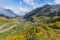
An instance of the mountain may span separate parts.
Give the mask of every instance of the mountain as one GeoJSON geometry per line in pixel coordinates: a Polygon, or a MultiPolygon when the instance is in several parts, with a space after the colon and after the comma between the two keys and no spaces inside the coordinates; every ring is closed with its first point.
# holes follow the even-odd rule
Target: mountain
{"type": "Polygon", "coordinates": [[[8,9],[0,8],[0,16],[2,16],[8,18],[13,18],[18,16],[12,11],[13,10],[8,9]]]}
{"type": "Polygon", "coordinates": [[[42,7],[37,8],[33,10],[25,15],[24,16],[23,18],[29,18],[33,16],[50,16],[48,17],[56,16],[60,16],[60,4],[53,5],[49,5],[47,4],[42,7]]]}

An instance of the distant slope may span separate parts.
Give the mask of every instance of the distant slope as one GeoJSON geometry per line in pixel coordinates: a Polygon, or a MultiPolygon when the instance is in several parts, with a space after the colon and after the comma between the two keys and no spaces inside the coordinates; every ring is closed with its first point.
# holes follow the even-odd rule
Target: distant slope
{"type": "Polygon", "coordinates": [[[0,8],[0,16],[2,16],[8,18],[13,18],[17,16],[14,12],[9,9],[0,8]]]}
{"type": "Polygon", "coordinates": [[[51,16],[49,17],[56,16],[60,16],[60,4],[54,5],[47,5],[49,4],[45,5],[42,7],[37,8],[33,10],[25,15],[24,16],[23,18],[27,18],[31,17],[35,15],[36,16],[51,16]]]}

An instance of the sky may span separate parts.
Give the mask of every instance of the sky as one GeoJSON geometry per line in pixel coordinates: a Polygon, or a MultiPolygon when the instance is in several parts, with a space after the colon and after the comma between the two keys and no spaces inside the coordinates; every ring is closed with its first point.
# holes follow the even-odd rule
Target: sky
{"type": "Polygon", "coordinates": [[[1,7],[12,10],[14,12],[19,15],[23,15],[38,7],[41,7],[46,4],[54,5],[55,4],[60,4],[60,1],[58,0],[0,0],[0,7],[1,7]]]}

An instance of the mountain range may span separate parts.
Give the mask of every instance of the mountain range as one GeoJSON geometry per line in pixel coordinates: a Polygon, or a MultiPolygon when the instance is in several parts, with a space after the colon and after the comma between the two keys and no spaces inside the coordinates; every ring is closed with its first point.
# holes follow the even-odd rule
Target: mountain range
{"type": "Polygon", "coordinates": [[[56,16],[60,16],[60,4],[53,5],[49,5],[47,4],[42,7],[37,8],[33,10],[25,15],[24,16],[23,18],[28,18],[33,16],[37,16],[35,17],[40,16],[46,16],[51,17],[56,16]]]}
{"type": "MultiPolygon", "coordinates": [[[[56,16],[60,16],[60,4],[53,5],[49,5],[47,4],[42,7],[39,7],[26,14],[22,17],[25,18],[29,18],[34,16],[38,17],[36,16],[46,16],[51,17],[56,16]]],[[[11,10],[10,9],[0,8],[0,16],[2,16],[8,18],[13,18],[19,16],[11,10]]]]}
{"type": "Polygon", "coordinates": [[[2,16],[6,18],[13,18],[18,16],[12,11],[13,10],[3,8],[0,8],[0,16],[2,16]]]}

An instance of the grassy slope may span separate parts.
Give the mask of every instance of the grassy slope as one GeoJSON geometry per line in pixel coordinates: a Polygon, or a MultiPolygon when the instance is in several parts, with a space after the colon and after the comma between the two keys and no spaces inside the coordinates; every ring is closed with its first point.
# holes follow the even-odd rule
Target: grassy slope
{"type": "MultiPolygon", "coordinates": [[[[32,24],[30,25],[28,23],[29,27],[28,26],[25,27],[25,26],[19,25],[16,30],[19,31],[19,32],[16,33],[14,35],[11,35],[10,37],[6,38],[6,40],[13,40],[14,39],[14,40],[57,40],[57,39],[60,40],[60,34],[58,33],[58,31],[57,31],[58,29],[55,29],[53,28],[53,25],[55,25],[55,23],[53,23],[53,25],[50,24],[45,24],[40,26],[35,26],[35,25],[32,25],[32,24]],[[27,29],[27,27],[29,28],[27,29]],[[31,26],[33,26],[31,27],[31,26]],[[18,29],[19,28],[19,30],[18,29]],[[20,29],[20,28],[22,28],[20,29]],[[19,30],[20,30],[20,31],[19,30]]],[[[24,25],[27,25],[27,24],[24,24],[24,25]]],[[[58,27],[57,25],[56,27],[58,27]]],[[[60,22],[59,23],[60,24],[60,22]]],[[[60,32],[60,31],[59,32],[60,32]]]]}
{"type": "MultiPolygon", "coordinates": [[[[30,24],[26,23],[21,25],[22,24],[17,25],[17,26],[18,27],[14,28],[16,32],[17,33],[15,33],[12,35],[8,37],[6,37],[6,40],[60,40],[60,22],[57,22],[57,21],[53,23],[43,24],[42,25],[30,24]]],[[[46,19],[50,20],[48,18],[44,17],[44,21],[46,19]]],[[[59,17],[54,17],[53,16],[54,20],[59,17]]],[[[41,17],[41,21],[43,20],[41,17]]],[[[38,20],[40,20],[39,17],[38,20]]],[[[36,21],[37,22],[38,24],[38,21],[36,21]]],[[[13,29],[12,28],[12,30],[13,30],[13,29]]],[[[39,23],[40,23],[40,22],[39,22],[39,23]]]]}
{"type": "MultiPolygon", "coordinates": [[[[7,28],[15,24],[15,22],[9,19],[3,18],[5,17],[0,17],[0,27],[5,24],[8,23],[8,24],[3,27],[5,28],[2,28],[2,30],[7,28]]],[[[11,32],[15,32],[12,30],[10,30],[4,33],[0,34],[0,40],[5,40],[3,39],[9,35],[14,34],[11,32]]]]}
{"type": "MultiPolygon", "coordinates": [[[[0,40],[60,40],[60,28],[59,30],[60,26],[60,22],[56,22],[54,23],[44,24],[40,25],[27,23],[23,24],[19,24],[14,28],[8,31],[1,34],[0,35],[0,40]]],[[[2,25],[6,23],[10,23],[3,28],[3,29],[7,29],[6,28],[11,26],[15,23],[12,21],[1,17],[0,22],[1,20],[0,24],[2,24],[2,25]]],[[[41,18],[37,18],[36,22],[38,23],[39,22],[39,23],[43,20],[49,20],[49,18],[48,17],[44,17],[44,19],[41,18]],[[37,21],[38,19],[39,21],[37,21]]],[[[54,17],[55,20],[57,17],[54,17]]]]}

